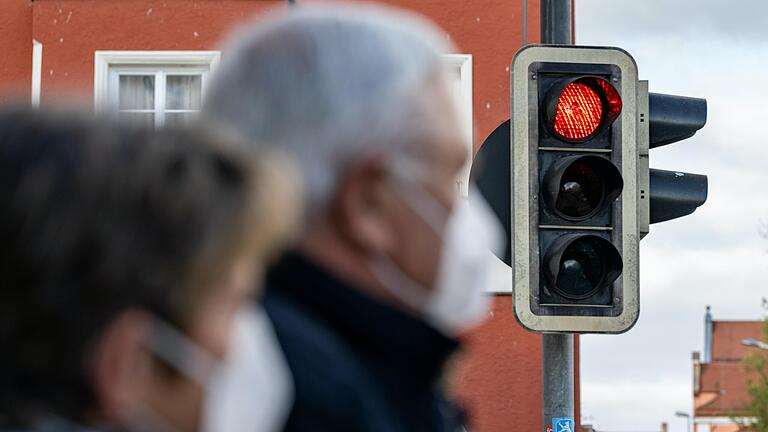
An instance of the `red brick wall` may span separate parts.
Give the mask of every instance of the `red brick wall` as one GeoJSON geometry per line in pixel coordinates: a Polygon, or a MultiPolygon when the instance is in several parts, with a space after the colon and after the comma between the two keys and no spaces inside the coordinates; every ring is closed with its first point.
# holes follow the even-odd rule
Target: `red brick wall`
{"type": "MultiPolygon", "coordinates": [[[[42,97],[44,103],[58,98],[79,99],[87,106],[92,106],[93,96],[94,50],[206,50],[218,48],[223,37],[232,27],[255,15],[276,8],[286,7],[285,0],[38,0],[33,3],[23,0],[1,0],[0,5],[0,45],[3,49],[5,60],[0,68],[0,93],[7,95],[9,87],[20,89],[28,101],[31,70],[31,37],[44,44],[42,71],[42,97]]],[[[468,336],[468,351],[457,370],[456,389],[473,413],[474,432],[541,431],[541,338],[522,329],[513,318],[510,296],[497,296],[491,320],[468,336]]],[[[390,4],[414,10],[435,20],[458,46],[460,52],[473,54],[475,136],[474,145],[476,150],[488,134],[509,117],[509,63],[522,42],[522,0],[385,0],[390,4]]],[[[536,42],[539,37],[538,0],[530,0],[528,6],[528,42],[536,42]]],[[[297,0],[299,5],[323,0],[297,0]]],[[[579,404],[577,387],[577,417],[579,404]]]]}
{"type": "Polygon", "coordinates": [[[274,0],[245,1],[241,0],[205,0],[195,1],[177,0],[161,1],[139,0],[100,0],[96,1],[50,0],[39,0],[34,3],[34,37],[44,45],[42,72],[42,97],[44,102],[53,97],[78,97],[91,104],[93,99],[94,50],[204,50],[217,48],[224,35],[235,25],[252,16],[277,7],[285,7],[286,1],[274,0]]]}
{"type": "Polygon", "coordinates": [[[512,311],[511,296],[497,296],[495,302],[491,317],[487,323],[471,333],[467,339],[468,356],[460,367],[458,373],[459,393],[467,404],[472,421],[473,430],[485,432],[520,431],[541,431],[541,339],[523,330],[515,320],[512,311]]]}
{"type": "Polygon", "coordinates": [[[18,99],[28,102],[31,96],[32,48],[32,3],[28,0],[1,0],[0,5],[0,47],[2,47],[3,58],[0,64],[0,103],[18,99]]]}

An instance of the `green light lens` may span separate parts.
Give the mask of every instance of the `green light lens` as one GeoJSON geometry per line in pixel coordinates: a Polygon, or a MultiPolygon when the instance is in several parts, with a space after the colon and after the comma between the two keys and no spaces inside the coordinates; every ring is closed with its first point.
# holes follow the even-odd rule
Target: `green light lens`
{"type": "Polygon", "coordinates": [[[599,287],[605,276],[606,269],[600,251],[593,242],[588,239],[579,239],[570,244],[564,252],[560,260],[560,266],[555,288],[564,296],[571,298],[582,298],[592,295],[599,287]]]}

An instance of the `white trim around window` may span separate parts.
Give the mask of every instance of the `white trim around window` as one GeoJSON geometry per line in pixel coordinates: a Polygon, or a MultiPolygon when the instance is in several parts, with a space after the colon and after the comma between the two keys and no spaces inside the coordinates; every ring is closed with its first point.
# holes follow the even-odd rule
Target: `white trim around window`
{"type": "Polygon", "coordinates": [[[444,54],[443,58],[446,64],[459,70],[462,88],[462,93],[464,97],[464,101],[468,104],[469,119],[464,119],[470,121],[470,130],[471,126],[473,101],[473,78],[472,74],[473,66],[473,58],[471,54],[444,54]]]}
{"type": "Polygon", "coordinates": [[[33,46],[32,51],[32,65],[31,88],[31,103],[33,107],[38,107],[40,103],[41,86],[42,66],[43,45],[38,41],[33,39],[32,42],[33,46]]]}
{"type": "Polygon", "coordinates": [[[756,423],[757,419],[754,417],[749,417],[745,416],[730,418],[732,417],[720,416],[711,417],[705,416],[696,416],[693,421],[697,425],[701,426],[706,425],[735,425],[742,424],[747,425],[751,424],[756,423]]]}
{"type": "Polygon", "coordinates": [[[462,170],[458,180],[459,189],[463,196],[466,196],[468,192],[468,183],[471,166],[471,160],[474,154],[473,149],[473,97],[472,54],[444,54],[443,60],[447,67],[458,73],[459,78],[461,110],[459,113],[462,119],[462,128],[465,134],[465,141],[468,146],[467,150],[469,155],[468,162],[462,170]]]}
{"type": "MultiPolygon", "coordinates": [[[[447,66],[453,69],[452,74],[458,72],[459,76],[460,93],[462,101],[462,110],[463,126],[466,136],[470,158],[461,173],[458,180],[461,193],[466,197],[473,156],[473,88],[472,65],[472,56],[468,54],[452,54],[443,56],[447,66]]],[[[505,295],[511,294],[511,286],[510,282],[512,279],[511,268],[495,256],[489,251],[486,258],[489,262],[490,268],[484,291],[488,294],[505,295]]]]}
{"type": "Polygon", "coordinates": [[[109,81],[114,79],[115,71],[149,71],[164,70],[169,71],[185,69],[192,70],[201,70],[203,74],[203,89],[204,91],[209,75],[219,66],[221,55],[220,51],[96,51],[94,61],[94,102],[96,111],[103,111],[110,108],[110,92],[114,91],[109,81]]]}

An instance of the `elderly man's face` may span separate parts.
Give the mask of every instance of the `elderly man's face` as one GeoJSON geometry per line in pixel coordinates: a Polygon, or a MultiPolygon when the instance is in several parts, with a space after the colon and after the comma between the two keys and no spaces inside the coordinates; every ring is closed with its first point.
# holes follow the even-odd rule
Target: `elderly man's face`
{"type": "MultiPolygon", "coordinates": [[[[419,288],[400,286],[399,290],[435,290],[438,268],[444,245],[443,239],[446,224],[459,197],[457,179],[469,156],[468,148],[454,101],[450,95],[445,77],[439,75],[431,77],[420,89],[420,94],[431,102],[428,107],[411,107],[413,119],[419,122],[418,132],[400,145],[417,151],[398,155],[377,155],[348,165],[338,184],[327,213],[332,229],[325,234],[319,234],[304,246],[318,258],[344,268],[343,273],[353,278],[367,279],[358,272],[362,268],[370,268],[366,278],[373,283],[363,285],[407,309],[420,309],[419,305],[414,304],[393,293],[392,280],[386,282],[372,265],[383,260],[390,262],[419,288]],[[424,202],[430,209],[428,216],[421,207],[424,202]],[[344,253],[340,253],[337,244],[343,244],[344,253]]],[[[424,300],[430,292],[420,292],[413,295],[424,300]]]]}

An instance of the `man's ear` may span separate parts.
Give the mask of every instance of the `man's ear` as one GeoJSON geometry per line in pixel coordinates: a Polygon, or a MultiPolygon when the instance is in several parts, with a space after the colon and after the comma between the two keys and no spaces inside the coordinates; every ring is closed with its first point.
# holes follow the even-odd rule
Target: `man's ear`
{"type": "Polygon", "coordinates": [[[107,421],[115,421],[120,419],[122,415],[136,409],[142,395],[142,391],[150,379],[150,363],[144,342],[149,335],[151,318],[148,313],[135,309],[129,309],[119,314],[105,329],[95,344],[92,358],[91,379],[98,407],[105,416],[107,421]]]}
{"type": "Polygon", "coordinates": [[[388,173],[383,158],[372,158],[348,166],[338,183],[333,201],[332,209],[337,232],[354,248],[362,253],[371,254],[385,253],[392,250],[396,240],[389,209],[393,201],[391,189],[388,185],[388,173]]]}

